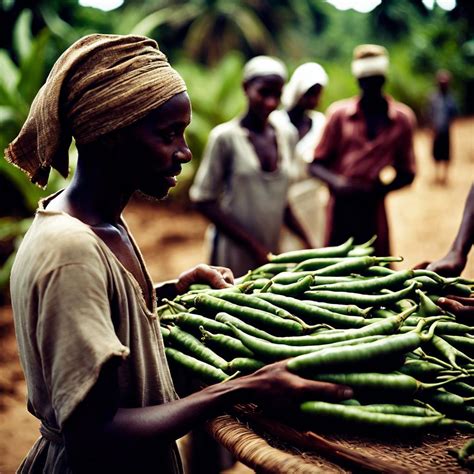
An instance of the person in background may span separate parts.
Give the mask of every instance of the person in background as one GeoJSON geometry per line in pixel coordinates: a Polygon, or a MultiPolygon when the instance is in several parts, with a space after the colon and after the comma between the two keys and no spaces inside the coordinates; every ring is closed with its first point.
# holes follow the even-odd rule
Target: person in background
{"type": "Polygon", "coordinates": [[[446,70],[440,70],[436,73],[437,91],[432,94],[429,99],[429,120],[433,135],[432,154],[435,166],[434,182],[442,185],[446,185],[448,181],[449,166],[451,159],[451,124],[454,118],[457,114],[457,109],[454,99],[449,90],[451,79],[451,73],[446,70]]]}
{"type": "MultiPolygon", "coordinates": [[[[191,119],[191,106],[184,81],[168,62],[155,41],[141,36],[92,34],[77,41],[60,56],[32,104],[25,125],[4,153],[7,160],[26,172],[33,182],[46,187],[51,167],[67,177],[69,144],[74,136],[78,151],[78,162],[72,181],[61,191],[41,201],[32,224],[18,250],[11,275],[10,289],[20,358],[26,380],[29,411],[41,422],[40,436],[17,471],[21,473],[41,472],[59,474],[72,472],[159,473],[182,473],[183,469],[175,440],[236,403],[254,402],[287,408],[289,403],[308,398],[344,399],[353,395],[348,387],[306,380],[288,372],[285,361],[267,366],[253,374],[208,387],[179,399],[168,367],[157,312],[157,293],[140,252],[121,214],[135,191],[159,200],[167,195],[183,165],[192,159],[183,134],[191,119]]],[[[204,282],[222,289],[234,281],[230,270],[202,265],[183,273],[174,283],[168,282],[168,295],[185,292],[191,283],[204,282]]]]}
{"type": "MultiPolygon", "coordinates": [[[[272,113],[272,119],[294,130],[298,138],[296,145],[294,158],[291,169],[291,183],[289,191],[289,203],[294,213],[311,239],[313,247],[318,247],[323,244],[324,226],[324,210],[327,199],[326,190],[318,181],[310,176],[308,172],[308,164],[312,162],[315,148],[320,139],[326,121],[324,114],[315,110],[319,104],[322,93],[328,82],[328,76],[322,66],[314,62],[308,62],[297,67],[283,90],[282,99],[283,108],[272,113]]],[[[282,250],[290,250],[298,244],[289,234],[285,234],[282,244],[282,250]]]]}
{"type": "Polygon", "coordinates": [[[266,56],[256,56],[246,63],[243,72],[243,87],[247,101],[247,109],[244,114],[214,128],[211,132],[202,161],[190,191],[190,198],[196,206],[215,226],[211,246],[211,264],[230,268],[236,276],[240,276],[268,261],[268,254],[279,252],[280,233],[284,222],[301,240],[306,248],[311,246],[310,240],[288,205],[288,194],[290,167],[293,159],[295,136],[293,131],[272,121],[270,115],[279,105],[283,86],[287,77],[286,68],[280,60],[266,56]]]}
{"type": "Polygon", "coordinates": [[[357,244],[368,240],[374,235],[378,235],[374,244],[376,256],[390,255],[389,231],[385,206],[385,198],[388,193],[411,184],[415,176],[415,160],[413,146],[413,136],[415,125],[415,116],[410,108],[384,94],[383,89],[388,72],[389,62],[387,50],[383,46],[366,44],[355,47],[352,65],[352,72],[358,82],[361,92],[359,96],[337,102],[331,105],[327,113],[328,118],[323,134],[314,154],[314,160],[309,166],[310,173],[327,184],[330,192],[327,214],[325,245],[338,245],[353,236],[357,244]]]}

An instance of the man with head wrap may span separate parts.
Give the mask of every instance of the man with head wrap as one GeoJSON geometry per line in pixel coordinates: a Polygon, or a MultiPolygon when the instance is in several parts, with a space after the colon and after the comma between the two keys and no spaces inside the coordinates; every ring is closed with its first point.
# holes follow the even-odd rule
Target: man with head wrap
{"type": "Polygon", "coordinates": [[[358,244],[376,235],[375,250],[376,255],[390,255],[388,226],[385,208],[385,196],[390,192],[408,185],[413,181],[415,174],[415,161],[413,147],[413,137],[415,118],[411,109],[385,95],[382,90],[388,70],[388,55],[386,49],[377,45],[362,45],[355,48],[352,71],[358,81],[361,91],[360,97],[343,100],[332,105],[328,111],[328,120],[320,142],[315,151],[313,162],[310,166],[310,173],[328,184],[331,195],[327,210],[326,245],[338,245],[352,236],[358,244]]]}
{"type": "Polygon", "coordinates": [[[268,261],[268,253],[278,253],[281,228],[284,223],[300,238],[305,246],[311,246],[308,237],[288,205],[289,170],[292,161],[295,138],[291,130],[272,121],[270,114],[277,108],[286,76],[286,68],[280,60],[267,56],[257,56],[248,61],[243,70],[243,86],[247,101],[247,109],[243,115],[218,126],[211,131],[201,164],[190,192],[190,197],[197,207],[214,225],[211,247],[211,264],[228,266],[238,277],[268,261]]]}
{"type": "MultiPolygon", "coordinates": [[[[64,175],[68,174],[67,150],[73,136],[76,141],[79,155],[75,175],[66,189],[43,200],[17,254],[11,277],[11,293],[20,358],[27,382],[29,411],[41,421],[41,435],[19,468],[19,472],[151,472],[173,473],[182,471],[175,440],[204,420],[230,404],[259,397],[263,400],[278,398],[285,401],[295,396],[301,380],[288,372],[283,364],[271,365],[254,375],[207,388],[178,401],[166,361],[159,323],[156,317],[156,294],[142,257],[120,214],[135,190],[160,199],[174,186],[182,165],[192,159],[183,132],[190,121],[191,109],[184,82],[172,68],[153,40],[138,36],[90,35],[73,44],[58,60],[32,105],[28,118],[18,136],[6,151],[6,159],[25,171],[37,184],[45,186],[52,166],[64,175]]],[[[192,282],[205,281],[216,287],[226,287],[233,279],[228,269],[198,266],[167,285],[168,295],[185,292],[192,282]]],[[[344,397],[343,388],[307,382],[307,394],[344,397]]]]}
{"type": "MultiPolygon", "coordinates": [[[[324,217],[324,208],[327,198],[327,193],[323,186],[310,176],[308,172],[308,164],[312,162],[315,148],[320,139],[326,121],[324,114],[315,110],[319,103],[321,95],[328,82],[328,77],[322,66],[313,62],[308,62],[297,67],[283,90],[282,99],[283,109],[272,112],[272,119],[293,130],[297,139],[295,147],[294,159],[291,166],[291,184],[289,190],[289,202],[292,209],[310,237],[313,245],[320,247],[323,243],[324,217]]],[[[296,245],[290,235],[285,234],[282,244],[283,250],[289,250],[296,245]]]]}

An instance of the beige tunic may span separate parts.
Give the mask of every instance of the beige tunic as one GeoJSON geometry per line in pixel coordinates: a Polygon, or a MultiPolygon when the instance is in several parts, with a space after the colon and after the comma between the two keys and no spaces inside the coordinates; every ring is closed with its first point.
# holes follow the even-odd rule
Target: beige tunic
{"type": "MultiPolygon", "coordinates": [[[[254,147],[249,138],[247,129],[241,126],[239,117],[214,128],[211,132],[202,161],[190,191],[190,199],[195,202],[218,200],[221,209],[233,218],[252,236],[273,253],[279,253],[279,240],[282,227],[285,209],[287,205],[290,167],[293,156],[295,137],[290,130],[273,123],[278,149],[278,168],[271,172],[263,171],[254,147]]],[[[240,276],[257,267],[258,262],[254,255],[237,243],[230,237],[213,228],[211,264],[229,267],[233,271],[235,276],[240,276]]]]}
{"type": "MultiPolygon", "coordinates": [[[[36,216],[19,249],[11,274],[11,292],[16,332],[21,362],[27,382],[29,411],[42,422],[42,436],[35,444],[20,468],[20,472],[39,472],[58,473],[70,472],[61,435],[63,424],[85,397],[96,381],[104,363],[114,357],[122,359],[119,369],[119,407],[141,407],[165,403],[177,398],[167,365],[158,321],[153,311],[147,307],[139,284],[98,236],[82,222],[64,213],[47,211],[41,202],[36,216]]],[[[156,446],[156,469],[168,473],[180,472],[181,466],[175,443],[165,446],[156,446]]],[[[138,248],[134,245],[152,291],[152,285],[138,248]]]]}

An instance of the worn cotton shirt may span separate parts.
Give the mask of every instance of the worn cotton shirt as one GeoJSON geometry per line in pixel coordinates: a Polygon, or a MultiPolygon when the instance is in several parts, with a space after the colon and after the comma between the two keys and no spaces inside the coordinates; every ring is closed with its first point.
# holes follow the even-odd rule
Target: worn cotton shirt
{"type": "MultiPolygon", "coordinates": [[[[416,120],[410,108],[388,97],[388,123],[379,130],[375,138],[368,140],[365,120],[359,104],[359,97],[336,102],[327,110],[328,120],[314,155],[314,161],[323,160],[327,167],[336,173],[349,178],[373,183],[378,180],[380,171],[389,165],[399,171],[415,173],[415,159],[413,145],[413,137],[416,120]]],[[[377,234],[377,240],[375,244],[377,255],[390,253],[387,218],[383,199],[370,196],[356,200],[352,198],[336,198],[332,196],[329,202],[325,244],[336,245],[352,235],[358,240],[368,240],[373,234],[377,234]]]]}
{"type": "MultiPolygon", "coordinates": [[[[111,358],[119,358],[119,406],[129,408],[162,404],[177,399],[167,365],[153,298],[153,308],[148,308],[140,286],[101,239],[85,224],[65,213],[45,210],[41,202],[36,216],[19,249],[11,274],[11,294],[19,353],[27,384],[29,411],[42,422],[42,437],[37,441],[20,468],[20,472],[34,473],[38,472],[59,473],[70,472],[61,433],[64,424],[96,382],[103,364],[111,358]]],[[[169,473],[181,472],[181,465],[175,443],[156,447],[156,471],[169,473]]],[[[152,284],[137,246],[133,244],[152,292],[152,284]]]]}
{"type": "MultiPolygon", "coordinates": [[[[248,131],[240,125],[240,117],[212,129],[203,158],[190,192],[191,201],[198,202],[217,200],[222,210],[233,218],[255,238],[270,251],[275,253],[279,251],[279,239],[288,195],[290,164],[292,159],[294,138],[291,131],[274,124],[278,151],[278,162],[277,169],[271,172],[263,171],[253,145],[248,136],[248,131]]],[[[213,229],[211,263],[229,267],[236,276],[240,276],[259,265],[255,257],[229,237],[213,229]]]]}

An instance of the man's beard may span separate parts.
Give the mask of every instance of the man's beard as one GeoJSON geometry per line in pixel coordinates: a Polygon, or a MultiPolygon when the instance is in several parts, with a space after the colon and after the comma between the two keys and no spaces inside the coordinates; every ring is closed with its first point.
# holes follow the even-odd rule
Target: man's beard
{"type": "Polygon", "coordinates": [[[142,199],[143,199],[149,202],[156,203],[165,200],[169,197],[168,193],[165,195],[161,197],[151,195],[144,192],[140,190],[136,190],[134,193],[134,196],[141,200],[142,199]]]}

